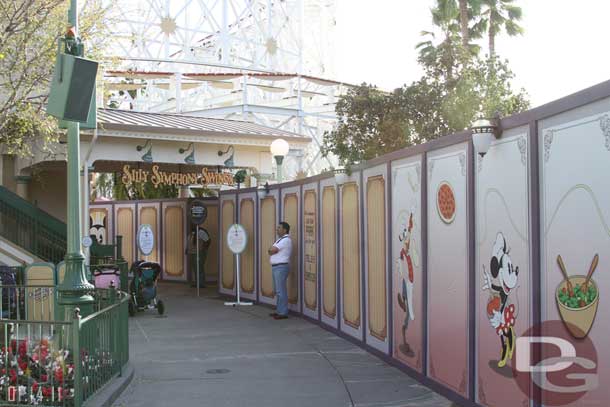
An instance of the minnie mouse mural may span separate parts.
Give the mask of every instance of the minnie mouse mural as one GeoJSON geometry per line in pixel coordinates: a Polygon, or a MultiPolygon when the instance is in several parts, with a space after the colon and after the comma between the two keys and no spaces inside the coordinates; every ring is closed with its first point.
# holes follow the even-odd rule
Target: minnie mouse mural
{"type": "Polygon", "coordinates": [[[414,221],[413,223],[414,210],[410,210],[408,218],[405,211],[399,217],[399,230],[398,239],[401,246],[399,257],[396,261],[396,268],[402,289],[397,294],[397,299],[399,307],[406,313],[402,327],[402,335],[403,343],[398,347],[406,356],[414,356],[414,352],[409,345],[406,339],[406,333],[408,329],[409,322],[415,319],[413,304],[414,268],[418,266],[418,256],[413,237],[414,221]]]}
{"type": "Polygon", "coordinates": [[[497,364],[498,368],[503,368],[512,357],[515,347],[516,337],[514,330],[518,311],[514,302],[513,293],[518,285],[519,267],[513,265],[504,235],[500,231],[497,235],[492,251],[492,256],[490,262],[490,269],[488,273],[483,265],[483,283],[482,290],[490,290],[490,295],[486,309],[490,324],[500,338],[501,346],[501,357],[497,364]]]}

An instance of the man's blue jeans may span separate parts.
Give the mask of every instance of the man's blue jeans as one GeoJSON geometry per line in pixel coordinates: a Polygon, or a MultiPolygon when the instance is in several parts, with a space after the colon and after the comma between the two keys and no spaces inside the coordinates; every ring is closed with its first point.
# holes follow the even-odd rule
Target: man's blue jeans
{"type": "Polygon", "coordinates": [[[288,304],[287,281],[288,276],[289,272],[289,264],[283,264],[279,265],[272,266],[272,271],[274,291],[276,294],[276,299],[277,301],[276,310],[279,315],[288,315],[288,304]]]}

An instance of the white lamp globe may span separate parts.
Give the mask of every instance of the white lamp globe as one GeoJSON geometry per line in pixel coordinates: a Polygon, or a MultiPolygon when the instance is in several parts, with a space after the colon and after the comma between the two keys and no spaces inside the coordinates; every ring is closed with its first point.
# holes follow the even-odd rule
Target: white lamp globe
{"type": "Polygon", "coordinates": [[[488,152],[492,141],[495,138],[494,133],[495,127],[487,120],[479,120],[472,126],[472,138],[474,146],[475,151],[482,157],[488,152]]]}
{"type": "Polygon", "coordinates": [[[289,151],[289,143],[282,139],[276,139],[271,143],[270,150],[273,156],[275,157],[279,156],[283,157],[287,155],[289,151]]]}

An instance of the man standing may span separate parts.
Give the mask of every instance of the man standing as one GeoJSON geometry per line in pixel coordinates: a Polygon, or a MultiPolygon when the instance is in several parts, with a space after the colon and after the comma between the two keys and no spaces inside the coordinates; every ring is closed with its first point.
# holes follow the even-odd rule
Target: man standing
{"type": "Polygon", "coordinates": [[[276,230],[278,237],[279,237],[268,251],[272,268],[273,284],[277,302],[276,312],[271,313],[270,316],[277,320],[288,318],[288,304],[287,281],[292,251],[292,242],[289,235],[290,227],[288,223],[284,222],[280,222],[276,230]]]}
{"type": "Polygon", "coordinates": [[[211,243],[208,232],[204,229],[199,229],[199,239],[196,235],[196,230],[192,231],[189,237],[187,250],[186,251],[190,258],[191,274],[193,281],[190,287],[196,287],[197,283],[197,273],[199,273],[199,288],[206,288],[205,275],[205,266],[208,250],[211,243]],[[197,264],[197,245],[199,245],[199,264],[197,264]]]}

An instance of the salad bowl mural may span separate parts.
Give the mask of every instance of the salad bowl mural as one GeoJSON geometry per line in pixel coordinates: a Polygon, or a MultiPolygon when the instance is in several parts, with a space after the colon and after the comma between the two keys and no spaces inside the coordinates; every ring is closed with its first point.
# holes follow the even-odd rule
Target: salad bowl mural
{"type": "Polygon", "coordinates": [[[560,254],[557,257],[557,263],[565,279],[558,286],[556,292],[556,298],[560,317],[568,330],[573,337],[579,339],[586,337],[594,322],[599,301],[599,290],[597,285],[591,277],[597,266],[599,261],[599,255],[595,254],[586,277],[581,275],[569,276],[560,254]]]}

